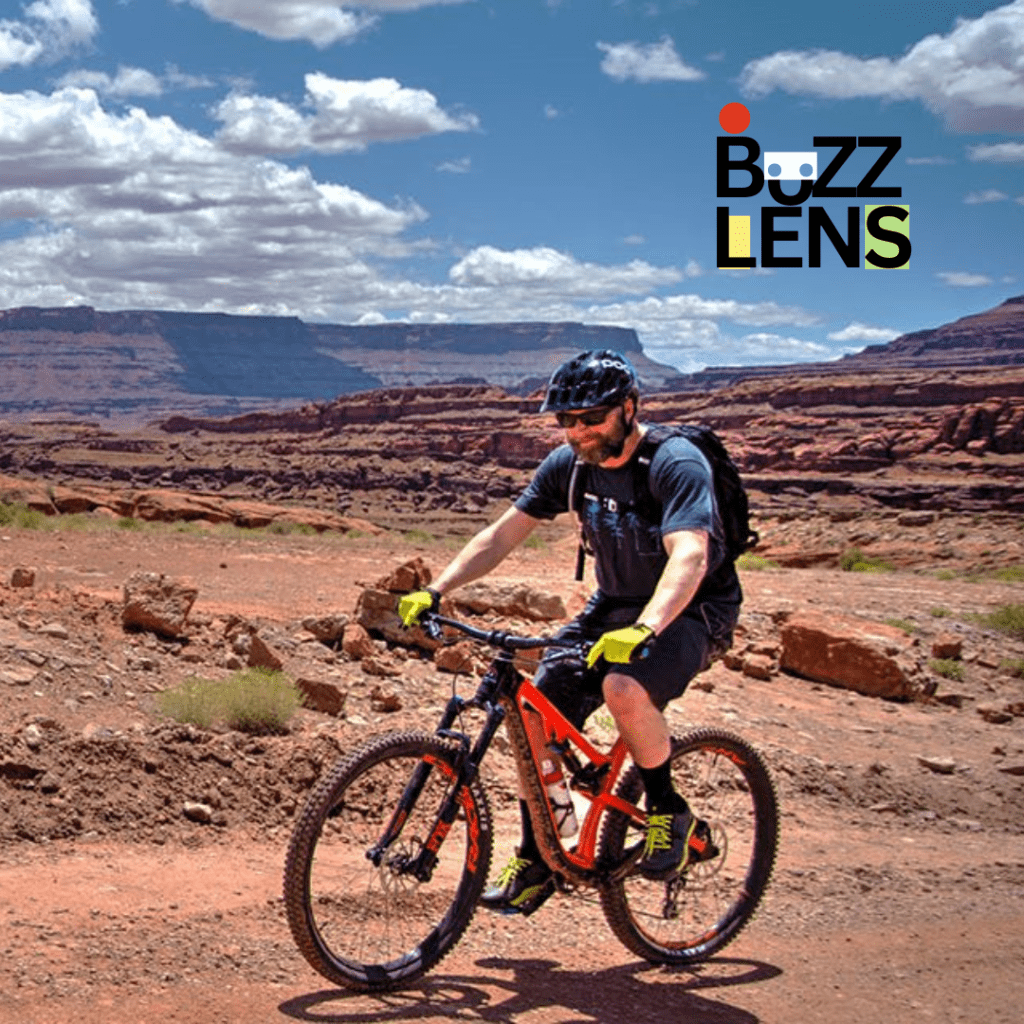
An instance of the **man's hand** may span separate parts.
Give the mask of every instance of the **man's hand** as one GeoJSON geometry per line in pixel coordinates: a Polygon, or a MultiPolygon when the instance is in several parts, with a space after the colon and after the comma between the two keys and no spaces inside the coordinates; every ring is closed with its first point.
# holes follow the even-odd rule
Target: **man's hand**
{"type": "Polygon", "coordinates": [[[654,631],[648,625],[637,624],[604,633],[590,649],[587,656],[587,666],[591,667],[603,656],[607,662],[624,664],[645,656],[655,637],[654,631]]]}
{"type": "Polygon", "coordinates": [[[427,588],[422,590],[411,592],[400,599],[398,606],[398,613],[403,625],[409,627],[416,625],[424,612],[429,611],[437,612],[440,602],[440,594],[433,589],[427,588]]]}

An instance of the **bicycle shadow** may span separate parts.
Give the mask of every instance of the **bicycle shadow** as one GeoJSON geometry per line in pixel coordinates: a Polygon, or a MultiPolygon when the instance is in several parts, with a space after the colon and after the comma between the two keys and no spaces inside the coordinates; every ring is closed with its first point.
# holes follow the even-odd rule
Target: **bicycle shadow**
{"type": "Polygon", "coordinates": [[[370,996],[339,990],[319,991],[287,1000],[278,1007],[285,1016],[318,1024],[364,1024],[439,1019],[466,1018],[501,1024],[512,1024],[526,1013],[541,1010],[563,1014],[553,1019],[574,1024],[629,1021],[633,1024],[663,1024],[668,1011],[673,1019],[688,1019],[700,1013],[698,1019],[723,1024],[757,1024],[759,1018],[749,1012],[697,993],[766,981],[781,975],[781,969],[757,961],[723,958],[697,967],[673,969],[646,964],[633,964],[593,971],[566,971],[555,960],[486,958],[476,961],[483,973],[474,976],[436,974],[400,991],[370,996]],[[485,973],[512,970],[512,978],[485,973]]]}

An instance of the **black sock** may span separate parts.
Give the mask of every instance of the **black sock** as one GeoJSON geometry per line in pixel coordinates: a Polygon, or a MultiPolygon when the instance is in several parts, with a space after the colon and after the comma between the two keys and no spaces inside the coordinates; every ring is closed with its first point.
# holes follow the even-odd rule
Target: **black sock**
{"type": "Polygon", "coordinates": [[[645,791],[648,812],[671,813],[681,813],[689,809],[685,799],[674,790],[672,781],[670,760],[668,758],[663,764],[650,768],[638,767],[645,791]]]}
{"type": "Polygon", "coordinates": [[[518,854],[520,858],[527,860],[541,860],[539,848],[536,843],[532,822],[528,806],[525,800],[519,799],[522,824],[522,838],[518,854]]]}

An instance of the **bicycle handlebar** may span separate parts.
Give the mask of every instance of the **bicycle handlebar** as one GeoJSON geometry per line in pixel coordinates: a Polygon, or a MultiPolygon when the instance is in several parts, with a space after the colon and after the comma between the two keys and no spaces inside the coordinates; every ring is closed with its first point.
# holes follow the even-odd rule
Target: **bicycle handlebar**
{"type": "Polygon", "coordinates": [[[501,630],[484,630],[459,620],[452,619],[435,612],[427,611],[421,616],[420,625],[433,639],[440,639],[442,626],[447,626],[460,631],[470,637],[493,647],[508,651],[514,651],[550,647],[573,648],[577,647],[584,648],[580,641],[552,636],[542,637],[524,637],[501,630]]]}

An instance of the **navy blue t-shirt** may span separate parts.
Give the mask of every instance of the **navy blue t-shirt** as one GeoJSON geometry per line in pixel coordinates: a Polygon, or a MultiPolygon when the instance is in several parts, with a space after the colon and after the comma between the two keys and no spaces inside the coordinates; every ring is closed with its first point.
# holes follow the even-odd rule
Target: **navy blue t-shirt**
{"type": "MultiPolygon", "coordinates": [[[[715,638],[732,630],[743,598],[733,564],[724,557],[723,532],[715,501],[711,468],[700,450],[685,437],[668,437],[656,449],[649,468],[648,487],[661,508],[661,522],[651,523],[627,507],[635,500],[633,467],[629,464],[615,470],[581,464],[584,486],[580,511],[584,535],[594,553],[596,578],[602,595],[645,603],[654,592],[668,559],[661,537],[679,530],[699,530],[709,534],[709,569],[688,611],[703,616],[715,638]]],[[[555,448],[542,462],[527,488],[514,504],[519,510],[535,518],[549,519],[568,511],[569,487],[575,456],[568,444],[555,448]]]]}

